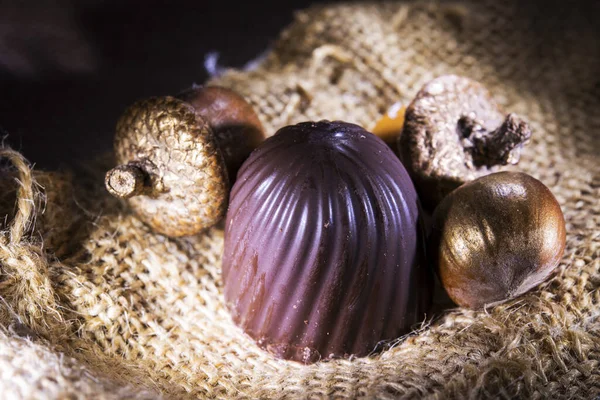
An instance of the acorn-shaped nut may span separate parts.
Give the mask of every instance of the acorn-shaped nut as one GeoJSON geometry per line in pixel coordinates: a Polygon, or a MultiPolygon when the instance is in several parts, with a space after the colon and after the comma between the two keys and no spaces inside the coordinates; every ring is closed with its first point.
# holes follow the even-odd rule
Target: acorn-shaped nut
{"type": "Polygon", "coordinates": [[[231,185],[235,180],[237,171],[250,154],[265,138],[264,130],[260,121],[252,106],[241,96],[231,89],[217,86],[195,86],[181,93],[177,97],[191,104],[202,118],[207,121],[216,137],[226,163],[231,185]]]}
{"type": "Polygon", "coordinates": [[[229,89],[218,87],[194,87],[176,98],[169,96],[138,101],[126,110],[118,122],[114,146],[118,165],[106,174],[105,183],[108,191],[116,197],[127,199],[139,218],[157,232],[174,237],[196,234],[220,221],[225,213],[230,182],[234,180],[237,170],[243,161],[264,137],[262,126],[252,108],[241,96],[229,89]]]}
{"type": "Polygon", "coordinates": [[[118,122],[115,137],[115,154],[119,165],[106,174],[105,183],[109,192],[117,197],[126,198],[138,217],[159,233],[175,237],[195,234],[217,222],[224,216],[229,187],[226,167],[215,137],[209,126],[195,111],[191,105],[172,97],[162,97],[138,101],[126,110],[118,122]]]}
{"type": "Polygon", "coordinates": [[[445,75],[437,78],[426,84],[418,93],[406,110],[404,127],[398,141],[399,151],[402,159],[417,187],[421,200],[429,209],[433,209],[446,195],[464,183],[496,171],[498,166],[518,163],[522,146],[530,139],[531,131],[527,123],[515,114],[503,114],[483,85],[469,78],[452,75],[445,75]]]}
{"type": "Polygon", "coordinates": [[[432,262],[448,295],[458,305],[471,308],[480,308],[487,304],[494,304],[518,296],[544,281],[559,264],[565,247],[565,221],[559,204],[551,192],[544,184],[527,174],[515,172],[498,172],[479,178],[460,187],[448,195],[435,210],[428,248],[432,262]]]}
{"type": "Polygon", "coordinates": [[[235,321],[262,347],[279,357],[307,363],[335,357],[364,356],[375,350],[379,342],[398,338],[424,319],[432,294],[432,278],[424,261],[423,236],[417,194],[411,181],[400,161],[382,140],[357,125],[341,122],[320,121],[303,123],[282,128],[254,151],[242,166],[232,190],[226,222],[223,273],[225,299],[235,321]]]}

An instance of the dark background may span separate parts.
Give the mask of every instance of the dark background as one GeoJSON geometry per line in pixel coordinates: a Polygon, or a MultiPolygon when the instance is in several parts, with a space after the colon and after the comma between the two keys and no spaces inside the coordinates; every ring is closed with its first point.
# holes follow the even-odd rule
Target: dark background
{"type": "Polygon", "coordinates": [[[0,0],[0,126],[5,143],[20,151],[39,168],[53,168],[75,165],[111,149],[115,123],[123,109],[137,99],[155,95],[174,94],[194,83],[202,83],[208,76],[204,66],[205,55],[213,50],[220,53],[219,64],[230,67],[241,67],[266,49],[281,30],[293,20],[293,11],[304,8],[315,2],[310,0],[268,1],[259,6],[253,2],[201,1],[149,1],[63,0],[44,2],[31,0],[22,2],[0,0]]]}
{"type": "MultiPolygon", "coordinates": [[[[206,54],[216,51],[220,52],[219,65],[239,68],[265,51],[285,26],[293,21],[293,12],[319,2],[333,3],[337,0],[300,0],[248,2],[219,0],[0,0],[0,140],[20,151],[39,168],[72,167],[111,150],[115,124],[122,111],[135,100],[149,96],[175,94],[195,83],[203,83],[208,76],[204,66],[206,54]]],[[[552,46],[552,32],[546,31],[540,14],[556,16],[574,8],[592,21],[600,18],[599,0],[532,0],[519,2],[519,8],[534,27],[539,25],[540,34],[549,37],[546,46],[552,46]]]]}

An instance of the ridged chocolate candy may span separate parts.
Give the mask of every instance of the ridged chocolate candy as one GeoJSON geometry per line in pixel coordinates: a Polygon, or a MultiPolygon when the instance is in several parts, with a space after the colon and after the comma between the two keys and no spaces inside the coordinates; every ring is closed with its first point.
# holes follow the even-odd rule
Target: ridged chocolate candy
{"type": "Polygon", "coordinates": [[[414,186],[400,161],[383,141],[360,127],[349,123],[324,121],[284,127],[255,150],[241,168],[231,194],[226,223],[223,274],[226,301],[235,322],[261,346],[278,357],[307,363],[334,357],[369,355],[380,341],[392,339],[410,331],[414,324],[423,320],[431,297],[431,277],[422,259],[423,254],[419,204],[414,186]]]}

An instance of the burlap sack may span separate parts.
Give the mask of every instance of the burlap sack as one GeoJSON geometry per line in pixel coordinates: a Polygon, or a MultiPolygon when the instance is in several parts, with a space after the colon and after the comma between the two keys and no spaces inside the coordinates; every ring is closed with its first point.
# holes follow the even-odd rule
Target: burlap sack
{"type": "Polygon", "coordinates": [[[4,150],[1,155],[12,160],[15,179],[2,179],[0,194],[8,217],[0,245],[0,394],[26,398],[52,397],[149,398],[182,398],[415,397],[456,398],[477,397],[592,398],[600,394],[600,160],[600,100],[600,36],[592,18],[599,6],[579,3],[578,10],[566,4],[548,5],[536,12],[524,4],[491,1],[464,3],[357,4],[316,7],[297,14],[294,24],[284,31],[266,60],[252,72],[230,71],[212,82],[235,88],[255,105],[268,132],[302,120],[341,119],[368,127],[394,101],[408,102],[424,82],[440,74],[457,73],[481,80],[507,109],[525,115],[536,131],[517,168],[542,180],[556,195],[567,219],[567,249],[556,277],[537,289],[504,305],[478,312],[459,309],[442,311],[407,338],[401,338],[384,351],[367,358],[330,361],[307,366],[275,359],[261,350],[233,325],[223,305],[220,263],[224,235],[220,226],[196,237],[174,240],[152,233],[120,203],[108,197],[102,188],[102,174],[72,175],[32,172],[19,154],[4,150]]]}

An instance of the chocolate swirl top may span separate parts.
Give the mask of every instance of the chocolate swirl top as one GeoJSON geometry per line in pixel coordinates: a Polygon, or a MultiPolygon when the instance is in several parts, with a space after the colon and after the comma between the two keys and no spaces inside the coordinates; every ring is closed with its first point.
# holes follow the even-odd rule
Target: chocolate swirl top
{"type": "Polygon", "coordinates": [[[283,128],[254,151],[241,168],[231,194],[226,223],[223,275],[226,301],[235,321],[264,348],[279,357],[304,362],[351,355],[364,356],[372,352],[380,341],[395,338],[408,331],[415,322],[422,320],[431,297],[431,281],[422,259],[422,236],[418,200],[414,187],[402,164],[383,141],[360,127],[349,123],[321,121],[300,124],[283,128]]]}

